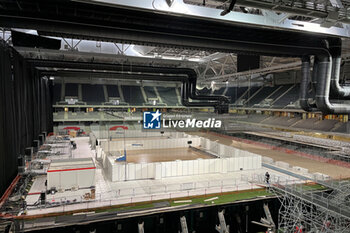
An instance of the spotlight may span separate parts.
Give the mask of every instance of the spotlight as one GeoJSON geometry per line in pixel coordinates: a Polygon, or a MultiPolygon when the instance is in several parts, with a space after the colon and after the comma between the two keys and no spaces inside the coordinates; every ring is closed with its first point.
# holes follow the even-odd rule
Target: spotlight
{"type": "Polygon", "coordinates": [[[233,10],[234,6],[235,5],[237,0],[231,0],[231,2],[228,8],[221,12],[220,15],[223,16],[224,16],[229,13],[233,10]]]}
{"type": "Polygon", "coordinates": [[[171,7],[174,1],[175,0],[166,0],[166,4],[167,3],[169,7],[171,7]]]}

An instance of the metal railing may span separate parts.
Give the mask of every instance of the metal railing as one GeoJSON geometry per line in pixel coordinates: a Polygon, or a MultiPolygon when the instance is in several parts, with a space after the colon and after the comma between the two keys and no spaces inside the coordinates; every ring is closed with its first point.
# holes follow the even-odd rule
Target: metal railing
{"type": "MultiPolygon", "coordinates": [[[[242,177],[234,179],[224,179],[205,181],[178,183],[162,185],[154,185],[130,188],[121,188],[106,192],[100,193],[96,193],[94,200],[84,195],[76,195],[59,197],[56,195],[53,197],[47,196],[45,204],[39,204],[39,202],[34,205],[28,206],[28,210],[43,209],[58,207],[56,212],[69,211],[78,208],[73,205],[76,204],[80,204],[78,209],[117,205],[130,203],[151,201],[158,200],[167,199],[182,198],[201,195],[214,194],[222,194],[226,192],[232,192],[242,190],[249,190],[262,188],[251,181],[257,179],[253,177],[263,177],[263,174],[253,174],[250,176],[246,175],[242,175],[242,177]]],[[[272,176],[270,180],[279,181],[285,180],[288,183],[292,182],[277,176],[272,176]]],[[[89,188],[86,193],[90,193],[89,188]]],[[[258,180],[263,183],[262,179],[258,180]]]]}

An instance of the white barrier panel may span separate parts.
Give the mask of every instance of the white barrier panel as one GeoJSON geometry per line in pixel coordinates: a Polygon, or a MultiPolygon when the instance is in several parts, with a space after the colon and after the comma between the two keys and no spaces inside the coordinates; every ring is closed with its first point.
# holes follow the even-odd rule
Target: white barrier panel
{"type": "Polygon", "coordinates": [[[204,160],[202,159],[197,159],[198,163],[198,174],[204,174],[204,160]]]}
{"type": "Polygon", "coordinates": [[[193,175],[198,175],[199,173],[199,165],[198,160],[193,160],[193,175]]]}
{"type": "Polygon", "coordinates": [[[222,165],[221,159],[215,159],[215,173],[220,173],[221,171],[221,167],[222,169],[221,165],[222,165]]]}
{"type": "Polygon", "coordinates": [[[201,137],[200,140],[200,145],[203,149],[207,149],[207,143],[208,139],[201,137]]]}
{"type": "Polygon", "coordinates": [[[238,161],[237,159],[238,163],[238,170],[243,170],[244,166],[244,157],[238,157],[238,161]]]}
{"type": "Polygon", "coordinates": [[[279,167],[288,169],[290,166],[288,165],[290,164],[282,161],[276,161],[275,165],[276,163],[276,167],[277,165],[279,167]]]}
{"type": "Polygon", "coordinates": [[[177,162],[175,161],[171,162],[169,162],[171,166],[171,172],[170,176],[173,177],[174,177],[178,176],[177,169],[177,162]]]}
{"type": "Polygon", "coordinates": [[[258,159],[257,164],[257,168],[259,168],[259,170],[262,166],[262,157],[260,155],[256,155],[256,156],[258,159]]]}
{"type": "Polygon", "coordinates": [[[211,141],[208,139],[206,139],[206,148],[204,149],[209,150],[210,150],[210,145],[211,141]]]}
{"type": "Polygon", "coordinates": [[[225,157],[226,153],[225,152],[225,145],[221,144],[218,144],[218,155],[221,157],[225,157]]]}
{"type": "Polygon", "coordinates": [[[200,145],[200,138],[198,137],[194,138],[192,137],[191,141],[192,139],[192,146],[194,146],[199,147],[200,145]]]}
{"type": "Polygon", "coordinates": [[[269,157],[264,156],[263,155],[262,160],[264,163],[272,164],[274,161],[273,159],[269,157]]]}
{"type": "Polygon", "coordinates": [[[210,141],[210,151],[215,154],[218,154],[219,146],[220,145],[216,142],[212,141],[210,141]]]}
{"type": "Polygon", "coordinates": [[[142,179],[142,173],[141,168],[142,164],[135,164],[135,179],[142,179]]]}
{"type": "MultiPolygon", "coordinates": [[[[174,139],[170,138],[168,139],[154,140],[126,140],[125,145],[126,149],[129,150],[152,149],[157,149],[180,148],[187,147],[189,146],[188,142],[191,141],[191,146],[198,147],[200,144],[200,138],[196,137],[192,137],[194,138],[178,138],[174,139]]],[[[109,142],[109,146],[107,141],[101,141],[101,147],[106,151],[119,151],[124,149],[124,141],[120,140],[122,141],[113,141],[109,142]]]]}
{"type": "Polygon", "coordinates": [[[188,165],[188,175],[193,175],[193,160],[189,160],[187,161],[188,165]]]}
{"type": "Polygon", "coordinates": [[[208,160],[208,165],[209,165],[208,169],[208,173],[215,173],[215,161],[213,160],[208,160]]]}
{"type": "Polygon", "coordinates": [[[185,176],[189,175],[188,169],[189,171],[189,166],[188,161],[181,161],[183,162],[182,166],[183,165],[182,169],[183,168],[182,172],[183,176],[185,176]]]}
{"type": "Polygon", "coordinates": [[[293,166],[292,168],[293,170],[301,173],[306,174],[308,173],[308,169],[297,166],[293,166]]]}
{"type": "Polygon", "coordinates": [[[177,160],[176,162],[175,160],[177,167],[177,174],[176,172],[177,176],[182,176],[183,174],[183,162],[181,160],[177,160]]]}
{"type": "Polygon", "coordinates": [[[221,159],[222,166],[221,164],[222,167],[221,172],[222,173],[227,173],[228,161],[228,159],[221,159]]]}
{"type": "MultiPolygon", "coordinates": [[[[202,174],[224,173],[242,170],[257,169],[261,168],[261,163],[259,163],[260,156],[252,155],[252,156],[217,159],[202,159],[182,161],[181,160],[175,161],[156,163],[147,163],[135,164],[131,163],[126,165],[127,169],[127,175],[126,180],[151,179],[158,179],[170,177],[187,176],[202,174]]],[[[121,181],[125,180],[125,165],[122,163],[116,163],[110,158],[105,161],[108,161],[105,172],[110,175],[106,175],[113,181],[121,181]]]]}
{"type": "Polygon", "coordinates": [[[316,172],[317,173],[313,173],[313,179],[320,180],[329,180],[330,178],[330,176],[322,173],[316,172]]]}
{"type": "Polygon", "coordinates": [[[161,179],[162,177],[162,164],[160,163],[155,163],[155,179],[161,179]]]}
{"type": "MultiPolygon", "coordinates": [[[[169,177],[188,176],[202,174],[225,173],[243,170],[260,169],[261,165],[262,157],[253,153],[217,143],[204,138],[196,137],[194,138],[188,135],[184,135],[188,138],[171,138],[159,140],[128,140],[126,146],[130,150],[143,148],[141,149],[155,148],[159,149],[173,147],[188,147],[188,141],[192,141],[192,146],[200,146],[205,150],[207,149],[213,153],[221,155],[221,159],[202,159],[181,161],[181,160],[167,162],[134,164],[130,163],[125,166],[124,163],[116,163],[112,157],[108,157],[102,149],[101,154],[104,169],[107,177],[114,181],[145,179],[159,179],[169,177]],[[125,167],[127,168],[126,178],[125,176],[125,167]]],[[[123,146],[124,141],[113,141],[109,146],[115,150],[119,151],[121,150],[116,148],[123,146]]],[[[105,141],[101,141],[101,147],[109,145],[105,141]]],[[[286,163],[280,162],[279,164],[283,166],[290,166],[286,163]]]]}
{"type": "Polygon", "coordinates": [[[151,165],[146,168],[148,168],[147,173],[147,179],[154,178],[155,178],[155,163],[151,163],[151,165]]]}
{"type": "Polygon", "coordinates": [[[127,178],[128,180],[132,180],[136,179],[136,165],[132,163],[129,163],[127,167],[128,172],[128,176],[127,178]]]}
{"type": "MultiPolygon", "coordinates": [[[[90,125],[92,133],[94,134],[96,138],[101,139],[107,139],[108,137],[115,138],[125,138],[123,137],[130,138],[137,138],[154,137],[175,138],[181,138],[190,136],[182,132],[163,132],[163,135],[159,132],[155,132],[149,131],[151,132],[146,132],[139,130],[134,130],[130,129],[126,130],[118,129],[115,131],[102,130],[101,131],[100,126],[95,126],[91,127],[90,125]]],[[[111,126],[106,127],[110,129],[111,126]]]]}

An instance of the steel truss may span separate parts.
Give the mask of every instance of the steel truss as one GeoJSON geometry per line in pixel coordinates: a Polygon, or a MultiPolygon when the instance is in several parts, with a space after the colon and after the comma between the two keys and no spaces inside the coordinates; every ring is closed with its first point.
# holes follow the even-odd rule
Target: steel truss
{"type": "MultiPolygon", "coordinates": [[[[345,186],[343,182],[332,182],[329,188],[333,191],[327,192],[305,190],[305,186],[299,185],[290,185],[286,186],[280,185],[275,185],[270,188],[272,192],[276,193],[281,203],[279,214],[279,222],[278,227],[281,232],[289,233],[290,232],[310,232],[319,233],[323,232],[332,233],[350,232],[350,207],[349,203],[350,191],[350,181],[345,186]]],[[[323,186],[328,183],[322,182],[323,186]]]]}

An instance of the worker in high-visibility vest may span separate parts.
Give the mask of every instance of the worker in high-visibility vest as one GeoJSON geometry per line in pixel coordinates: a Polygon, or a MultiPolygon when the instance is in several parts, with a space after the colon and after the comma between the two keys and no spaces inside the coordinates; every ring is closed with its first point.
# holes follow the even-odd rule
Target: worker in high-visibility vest
{"type": "Polygon", "coordinates": [[[303,231],[303,227],[302,226],[298,227],[300,226],[296,226],[296,231],[293,232],[296,233],[302,233],[303,231]]]}

